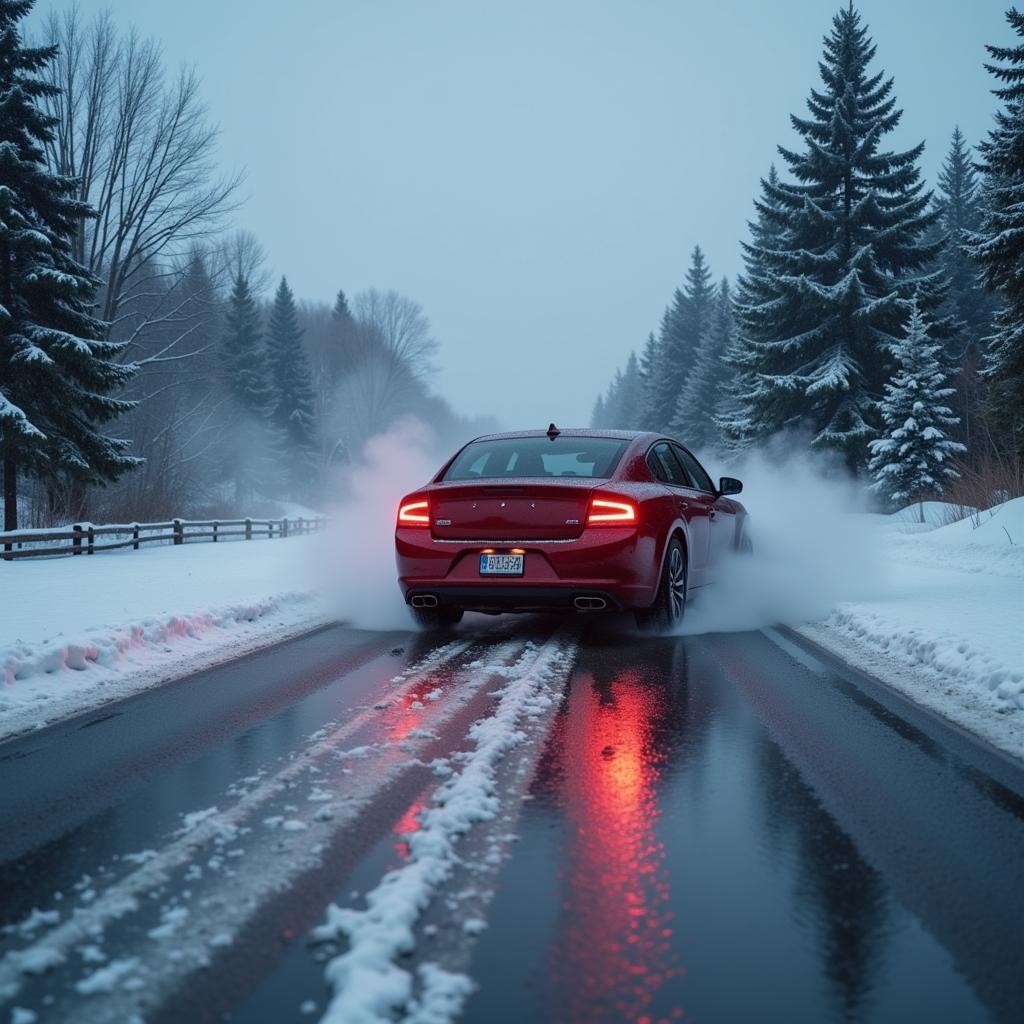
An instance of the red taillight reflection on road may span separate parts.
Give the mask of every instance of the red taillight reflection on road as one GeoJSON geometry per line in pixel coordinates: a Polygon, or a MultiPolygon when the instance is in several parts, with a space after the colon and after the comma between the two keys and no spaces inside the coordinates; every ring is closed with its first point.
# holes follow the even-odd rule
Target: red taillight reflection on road
{"type": "Polygon", "coordinates": [[[565,749],[568,755],[565,784],[566,811],[573,830],[567,868],[569,894],[561,934],[554,946],[555,958],[573,977],[573,990],[566,994],[567,1018],[575,1023],[590,1020],[597,1006],[615,1011],[608,1019],[656,1022],[681,1019],[683,1011],[677,1007],[652,1015],[652,1005],[664,983],[683,972],[672,949],[672,922],[664,847],[655,830],[660,813],[655,789],[661,759],[652,741],[653,699],[639,676],[625,672],[610,685],[596,688],[587,677],[576,677],[565,718],[565,749]]]}
{"type": "Polygon", "coordinates": [[[423,722],[424,705],[419,694],[406,694],[397,700],[395,704],[389,711],[385,719],[390,741],[394,743],[400,743],[410,737],[414,731],[420,728],[423,722]]]}
{"type": "Polygon", "coordinates": [[[407,837],[420,830],[421,825],[418,819],[419,814],[424,810],[427,802],[423,799],[419,799],[408,807],[405,812],[392,827],[392,832],[397,836],[402,837],[400,842],[395,845],[399,855],[406,860],[411,854],[407,837]]]}

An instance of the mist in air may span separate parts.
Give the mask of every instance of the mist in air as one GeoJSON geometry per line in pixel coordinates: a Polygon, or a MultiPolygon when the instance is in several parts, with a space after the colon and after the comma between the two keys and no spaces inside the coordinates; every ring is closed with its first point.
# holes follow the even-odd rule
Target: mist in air
{"type": "MultiPolygon", "coordinates": [[[[813,454],[797,454],[779,445],[747,453],[740,462],[728,464],[728,472],[743,478],[744,491],[740,498],[749,511],[753,554],[730,554],[715,583],[692,593],[680,634],[688,635],[749,630],[779,624],[795,625],[825,616],[836,603],[884,596],[888,583],[871,518],[860,514],[867,508],[866,493],[827,459],[813,454]]],[[[316,587],[328,596],[330,610],[342,620],[360,628],[384,630],[409,629],[411,621],[393,574],[395,513],[401,498],[428,482],[450,454],[424,422],[410,417],[369,440],[362,456],[354,465],[336,471],[329,513],[333,520],[309,567],[316,587]]],[[[632,616],[600,613],[629,628],[632,616]]],[[[705,461],[710,471],[720,467],[713,457],[705,461]]]]}
{"type": "MultiPolygon", "coordinates": [[[[743,480],[744,490],[739,497],[749,513],[753,554],[730,553],[717,573],[715,582],[694,593],[678,632],[684,635],[749,630],[777,624],[794,625],[826,616],[837,603],[884,596],[888,583],[885,563],[878,549],[877,534],[870,517],[859,515],[869,507],[865,490],[836,468],[833,462],[813,453],[797,454],[774,445],[766,450],[752,450],[727,470],[743,480]]],[[[707,460],[710,469],[716,460],[707,460]]]]}
{"type": "Polygon", "coordinates": [[[395,578],[394,534],[396,513],[401,497],[429,481],[444,461],[432,430],[419,419],[409,418],[396,423],[393,428],[370,439],[357,463],[334,474],[334,497],[328,504],[332,521],[311,567],[318,588],[327,595],[330,609],[340,619],[358,627],[370,629],[409,629],[412,623],[395,578]]]}

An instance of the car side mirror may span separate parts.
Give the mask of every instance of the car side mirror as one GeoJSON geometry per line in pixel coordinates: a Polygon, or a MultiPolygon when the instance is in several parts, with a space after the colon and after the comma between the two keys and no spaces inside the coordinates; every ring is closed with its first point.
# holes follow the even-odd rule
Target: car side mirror
{"type": "Polygon", "coordinates": [[[721,477],[719,483],[719,494],[722,496],[742,493],[743,485],[739,479],[728,477],[721,477]]]}

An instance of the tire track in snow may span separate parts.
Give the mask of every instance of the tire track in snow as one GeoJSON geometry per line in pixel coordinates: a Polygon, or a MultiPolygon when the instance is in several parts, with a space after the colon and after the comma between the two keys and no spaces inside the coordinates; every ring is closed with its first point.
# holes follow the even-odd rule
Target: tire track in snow
{"type": "Polygon", "coordinates": [[[405,864],[386,874],[378,886],[366,895],[366,910],[329,906],[326,923],[313,932],[320,942],[346,937],[350,947],[327,964],[326,977],[334,993],[321,1024],[389,1024],[399,1012],[410,1022],[438,1024],[454,1019],[472,988],[470,979],[431,961],[419,964],[417,976],[396,961],[416,949],[415,925],[460,863],[456,845],[475,826],[497,820],[503,809],[498,774],[500,764],[512,750],[530,740],[528,754],[514,767],[519,779],[528,773],[542,747],[578,654],[578,640],[563,628],[539,648],[530,643],[520,661],[504,672],[507,680],[494,713],[472,725],[468,736],[476,745],[461,756],[462,768],[436,790],[431,807],[420,814],[420,828],[407,839],[411,857],[405,864]]]}
{"type": "Polygon", "coordinates": [[[310,736],[313,744],[269,778],[228,790],[239,797],[231,808],[206,808],[185,816],[183,826],[166,846],[134,857],[139,866],[107,887],[54,926],[33,930],[33,942],[0,958],[0,1000],[13,1000],[28,978],[55,968],[77,971],[71,953],[99,945],[111,924],[132,932],[131,969],[105,977],[125,959],[111,959],[77,979],[79,993],[96,993],[83,1000],[74,998],[74,984],[63,985],[63,992],[74,1004],[56,1008],[76,1021],[126,1021],[157,1006],[187,972],[209,965],[218,948],[227,947],[268,896],[294,883],[298,875],[319,865],[324,849],[357,820],[374,797],[416,760],[416,752],[435,741],[438,730],[523,649],[523,642],[484,637],[453,641],[435,649],[390,681],[399,688],[388,700],[362,712],[336,728],[325,728],[310,736]],[[156,909],[150,896],[181,873],[191,886],[186,900],[164,910],[156,928],[132,929],[123,928],[134,917],[156,909]],[[394,725],[419,689],[425,692],[449,669],[453,681],[449,698],[422,702],[420,727],[395,736],[394,725]],[[345,751],[344,744],[363,731],[382,728],[393,733],[384,741],[345,751]],[[263,816],[283,800],[298,800],[294,792],[304,780],[312,788],[300,804],[287,804],[287,814],[263,816]]]}

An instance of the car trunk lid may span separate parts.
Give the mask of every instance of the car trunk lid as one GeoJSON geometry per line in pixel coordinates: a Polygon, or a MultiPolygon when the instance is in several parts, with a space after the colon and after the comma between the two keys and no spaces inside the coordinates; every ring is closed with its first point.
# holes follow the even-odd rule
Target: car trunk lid
{"type": "Polygon", "coordinates": [[[430,493],[432,535],[438,539],[495,541],[562,540],[578,538],[583,532],[591,492],[596,484],[593,480],[552,483],[527,479],[490,484],[462,482],[439,486],[430,493]]]}

